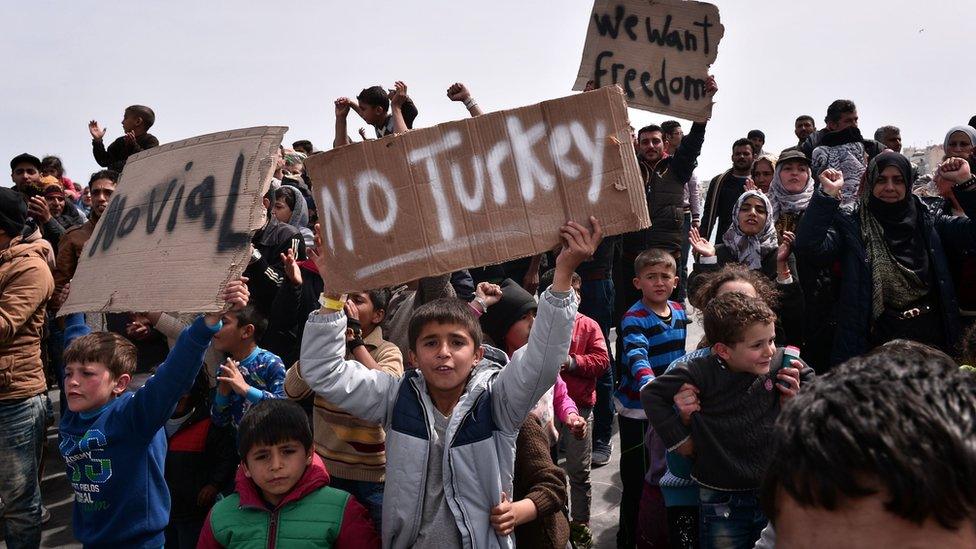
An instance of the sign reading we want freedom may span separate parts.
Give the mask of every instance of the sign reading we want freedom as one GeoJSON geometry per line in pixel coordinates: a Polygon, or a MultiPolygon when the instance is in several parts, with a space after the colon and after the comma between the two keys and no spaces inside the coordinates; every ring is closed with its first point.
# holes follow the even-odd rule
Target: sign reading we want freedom
{"type": "Polygon", "coordinates": [[[703,2],[676,0],[596,0],[589,20],[581,64],[573,89],[582,91],[590,80],[596,88],[616,83],[624,89],[629,106],[694,121],[703,121],[710,117],[713,100],[705,91],[709,66],[715,61],[719,42],[724,34],[717,6],[703,2]]]}
{"type": "Polygon", "coordinates": [[[274,168],[274,158],[287,127],[255,127],[205,135],[159,146],[129,157],[114,195],[83,249],[68,299],[58,313],[62,315],[77,312],[126,312],[133,311],[210,312],[222,309],[221,292],[227,281],[238,278],[249,262],[251,234],[266,222],[262,198],[269,187],[274,168]]]}
{"type": "Polygon", "coordinates": [[[316,193],[325,267],[322,275],[330,292],[362,291],[545,252],[559,244],[558,228],[570,219],[586,225],[591,214],[598,218],[608,236],[645,228],[650,225],[642,181],[630,137],[626,105],[619,88],[611,87],[511,110],[502,111],[337,148],[309,157],[305,164],[316,193]]]}

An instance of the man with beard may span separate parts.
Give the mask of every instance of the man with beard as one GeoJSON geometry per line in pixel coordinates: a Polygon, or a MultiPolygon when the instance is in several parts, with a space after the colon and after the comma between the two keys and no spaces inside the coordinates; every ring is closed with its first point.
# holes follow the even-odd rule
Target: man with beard
{"type": "Polygon", "coordinates": [[[731,215],[732,209],[739,197],[744,191],[746,180],[750,177],[754,156],[754,150],[751,141],[746,138],[740,138],[733,143],[731,157],[733,164],[732,168],[710,180],[706,197],[704,210],[701,222],[700,233],[704,238],[709,239],[713,228],[718,227],[716,238],[720,240],[731,223],[731,215]]]}
{"type": "Polygon", "coordinates": [[[816,128],[814,119],[808,115],[801,115],[795,119],[794,132],[798,140],[798,147],[802,146],[808,137],[817,131],[816,128]]]}

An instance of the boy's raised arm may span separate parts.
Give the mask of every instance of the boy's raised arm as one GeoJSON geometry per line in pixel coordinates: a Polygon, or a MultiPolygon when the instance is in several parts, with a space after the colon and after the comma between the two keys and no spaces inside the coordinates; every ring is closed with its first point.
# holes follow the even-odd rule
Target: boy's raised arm
{"type": "Polygon", "coordinates": [[[555,383],[555,379],[568,354],[578,303],[571,289],[571,275],[581,263],[592,256],[602,239],[602,230],[598,221],[591,216],[592,230],[574,222],[569,222],[559,230],[565,246],[556,259],[556,267],[552,287],[541,296],[537,316],[530,333],[528,343],[514,353],[511,361],[501,372],[494,383],[492,391],[494,419],[503,430],[513,433],[518,431],[523,420],[542,395],[555,383]]]}
{"type": "MultiPolygon", "coordinates": [[[[220,328],[221,312],[202,315],[182,332],[164,362],[157,369],[155,374],[135,394],[126,405],[125,411],[129,418],[134,432],[151,439],[170,417],[179,398],[190,389],[203,363],[203,357],[213,336],[220,328]]],[[[243,308],[248,302],[249,293],[246,284],[246,278],[227,283],[223,293],[224,300],[232,309],[243,308]]]]}

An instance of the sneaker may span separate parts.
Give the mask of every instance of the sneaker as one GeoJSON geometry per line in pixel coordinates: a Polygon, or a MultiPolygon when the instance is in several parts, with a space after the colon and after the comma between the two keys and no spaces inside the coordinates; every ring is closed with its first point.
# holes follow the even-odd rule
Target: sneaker
{"type": "Polygon", "coordinates": [[[46,506],[42,505],[41,508],[41,524],[45,524],[49,522],[52,518],[51,514],[49,510],[46,506]]]}
{"type": "Polygon", "coordinates": [[[573,547],[577,549],[591,549],[593,546],[593,542],[592,533],[587,524],[573,522],[571,524],[570,541],[573,547]]]}
{"type": "Polygon", "coordinates": [[[605,448],[597,448],[592,451],[591,458],[591,467],[596,468],[604,466],[608,464],[611,458],[612,446],[609,446],[605,448]]]}

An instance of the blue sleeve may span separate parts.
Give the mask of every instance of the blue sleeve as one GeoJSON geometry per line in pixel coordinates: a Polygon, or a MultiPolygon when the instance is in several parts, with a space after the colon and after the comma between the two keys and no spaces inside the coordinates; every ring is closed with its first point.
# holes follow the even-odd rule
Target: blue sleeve
{"type": "Polygon", "coordinates": [[[232,406],[234,400],[235,394],[223,395],[219,391],[216,391],[211,410],[211,418],[214,424],[220,426],[233,425],[232,406]]]}
{"type": "Polygon", "coordinates": [[[75,339],[91,333],[91,329],[85,322],[85,317],[83,313],[74,313],[65,316],[64,339],[64,348],[66,349],[75,339]]]}
{"type": "Polygon", "coordinates": [[[283,363],[279,357],[274,356],[274,360],[269,362],[262,376],[266,389],[262,390],[252,387],[248,392],[247,399],[254,403],[267,399],[281,399],[286,397],[284,389],[284,383],[286,375],[286,371],[283,363]],[[260,397],[256,401],[252,393],[260,391],[260,397]]]}
{"type": "Polygon", "coordinates": [[[621,326],[624,340],[624,363],[639,388],[654,377],[648,358],[649,341],[646,336],[646,329],[641,325],[639,317],[624,316],[621,326]]]}
{"type": "Polygon", "coordinates": [[[145,438],[152,438],[171,416],[177,402],[182,395],[189,391],[203,363],[203,358],[213,336],[220,329],[220,322],[214,327],[208,327],[202,316],[182,331],[176,343],[163,363],[157,369],[155,374],[134,395],[125,405],[124,412],[131,420],[130,424],[134,432],[145,438]]]}

